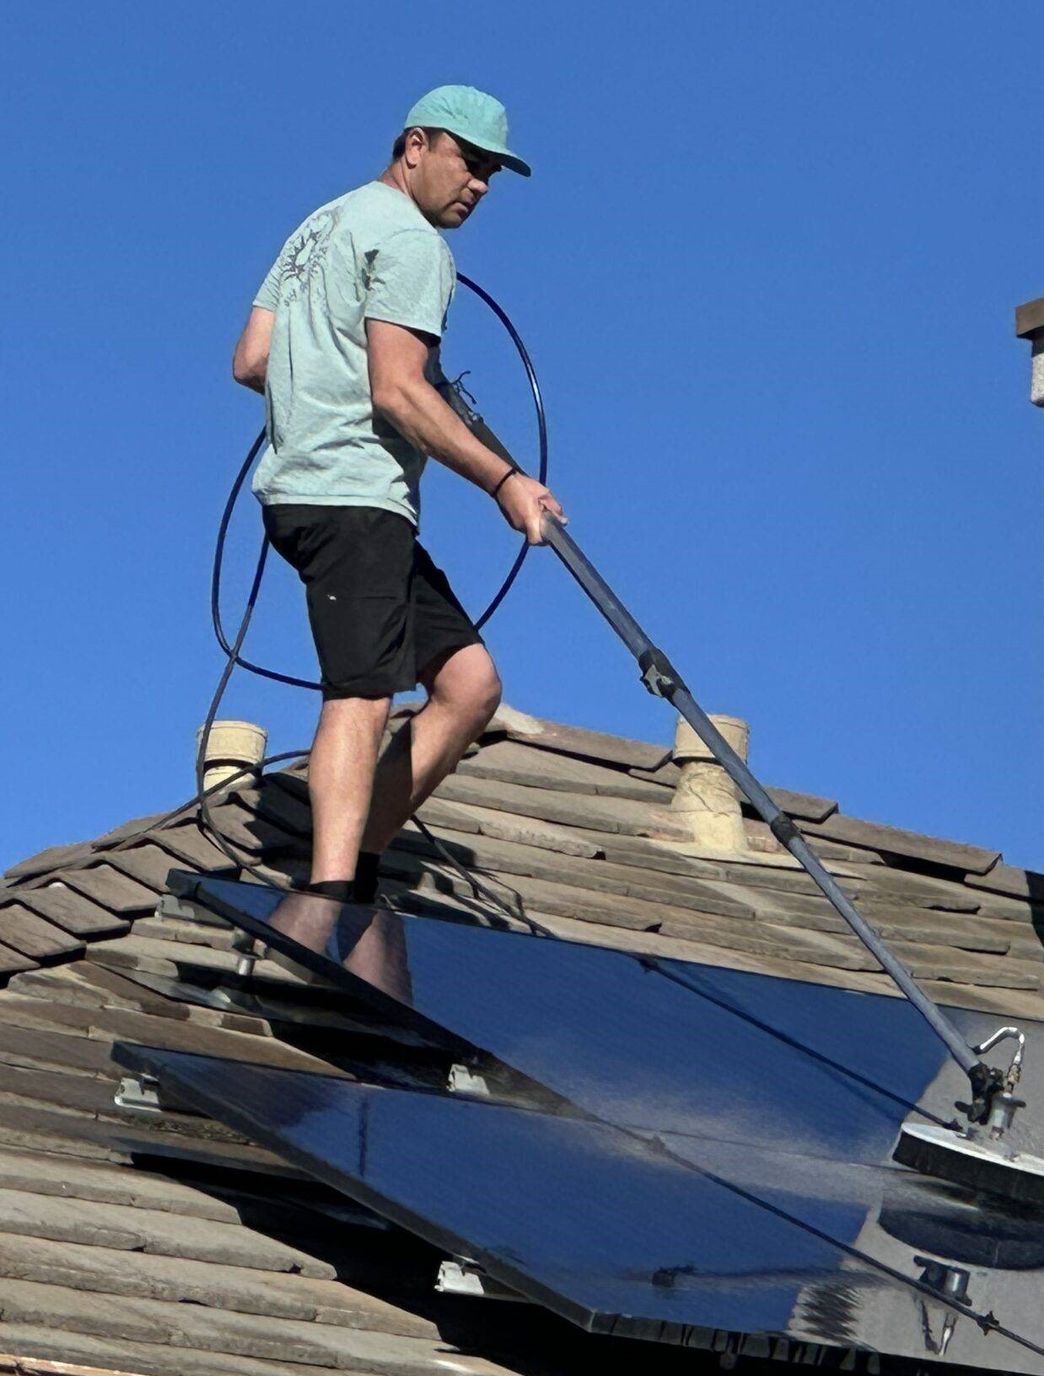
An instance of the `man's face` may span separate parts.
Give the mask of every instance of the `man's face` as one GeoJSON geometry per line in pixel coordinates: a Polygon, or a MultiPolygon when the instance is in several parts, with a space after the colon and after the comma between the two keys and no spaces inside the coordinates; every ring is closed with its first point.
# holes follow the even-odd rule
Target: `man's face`
{"type": "Polygon", "coordinates": [[[496,157],[476,148],[446,131],[437,131],[428,142],[422,131],[411,131],[409,138],[424,140],[423,145],[416,141],[409,150],[418,157],[411,181],[412,191],[418,207],[432,224],[442,228],[458,228],[473,212],[475,207],[488,190],[491,178],[501,167],[496,157]]]}

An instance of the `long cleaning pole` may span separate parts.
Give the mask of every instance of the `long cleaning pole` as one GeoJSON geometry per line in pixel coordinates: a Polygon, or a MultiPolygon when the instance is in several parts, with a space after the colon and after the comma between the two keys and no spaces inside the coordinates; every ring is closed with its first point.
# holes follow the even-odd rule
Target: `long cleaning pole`
{"type": "MultiPolygon", "coordinates": [[[[918,986],[913,977],[851,903],[802,836],[792,819],[774,804],[761,784],[704,712],[664,652],[655,645],[558,520],[549,512],[544,521],[543,538],[635,657],[648,691],[669,701],[693,729],[771,829],[778,841],[795,857],[835,909],[938,1036],[970,1080],[975,1102],[966,1108],[974,1121],[986,1121],[994,1094],[1005,1083],[1001,1073],[985,1065],[947,1016],[918,986]]],[[[520,468],[508,449],[462,395],[460,388],[441,375],[437,383],[442,396],[479,439],[513,466],[520,468]]],[[[532,365],[516,332],[509,327],[535,387],[532,365]]]]}
{"type": "Polygon", "coordinates": [[[920,989],[905,966],[892,954],[873,927],[861,916],[799,832],[793,821],[775,805],[761,784],[696,701],[681,676],[663,652],[658,649],[561,524],[549,513],[544,526],[544,539],[637,660],[648,691],[669,701],[698,735],[767,824],[779,842],[795,857],[834,907],[950,1050],[951,1054],[969,1076],[979,1064],[978,1058],[954,1025],[920,989]]]}

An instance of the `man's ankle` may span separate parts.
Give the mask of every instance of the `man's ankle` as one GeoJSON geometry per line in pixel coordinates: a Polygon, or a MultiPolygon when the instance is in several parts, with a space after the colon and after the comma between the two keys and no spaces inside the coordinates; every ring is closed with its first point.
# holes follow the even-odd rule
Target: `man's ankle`
{"type": "Polygon", "coordinates": [[[353,880],[339,880],[312,881],[303,886],[304,891],[321,896],[327,897],[342,903],[351,903],[355,897],[353,880]]]}

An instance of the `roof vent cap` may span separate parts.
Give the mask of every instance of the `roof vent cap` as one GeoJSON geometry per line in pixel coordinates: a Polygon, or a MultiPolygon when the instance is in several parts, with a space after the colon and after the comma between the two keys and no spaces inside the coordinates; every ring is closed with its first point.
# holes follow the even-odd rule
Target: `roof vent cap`
{"type": "MultiPolygon", "coordinates": [[[[267,743],[267,730],[250,722],[231,720],[220,720],[213,722],[208,740],[204,769],[204,786],[207,790],[226,783],[247,788],[258,781],[267,743]]],[[[197,758],[203,731],[202,725],[196,732],[197,758]]]]}
{"type": "MultiPolygon", "coordinates": [[[[671,802],[672,813],[689,827],[693,840],[702,853],[727,855],[747,852],[749,848],[742,817],[739,791],[705,744],[686,721],[679,717],[676,728],[673,757],[681,772],[671,802]]],[[[734,716],[715,714],[709,718],[740,757],[746,762],[749,742],[749,724],[734,716]]]]}

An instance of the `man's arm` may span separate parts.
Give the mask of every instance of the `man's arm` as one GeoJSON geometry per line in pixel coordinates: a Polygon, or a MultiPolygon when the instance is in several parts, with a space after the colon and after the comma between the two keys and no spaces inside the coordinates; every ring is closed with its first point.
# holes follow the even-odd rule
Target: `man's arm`
{"type": "Polygon", "coordinates": [[[562,507],[547,488],[535,480],[513,469],[506,461],[480,442],[428,381],[424,372],[435,341],[406,327],[379,320],[367,319],[368,363],[373,408],[395,427],[410,443],[493,495],[508,523],[517,530],[524,531],[530,543],[541,543],[544,512],[549,510],[564,521],[562,507]]]}
{"type": "Polygon", "coordinates": [[[260,393],[264,392],[274,314],[271,310],[254,306],[246,326],[236,345],[232,367],[234,379],[239,383],[260,393]]]}

